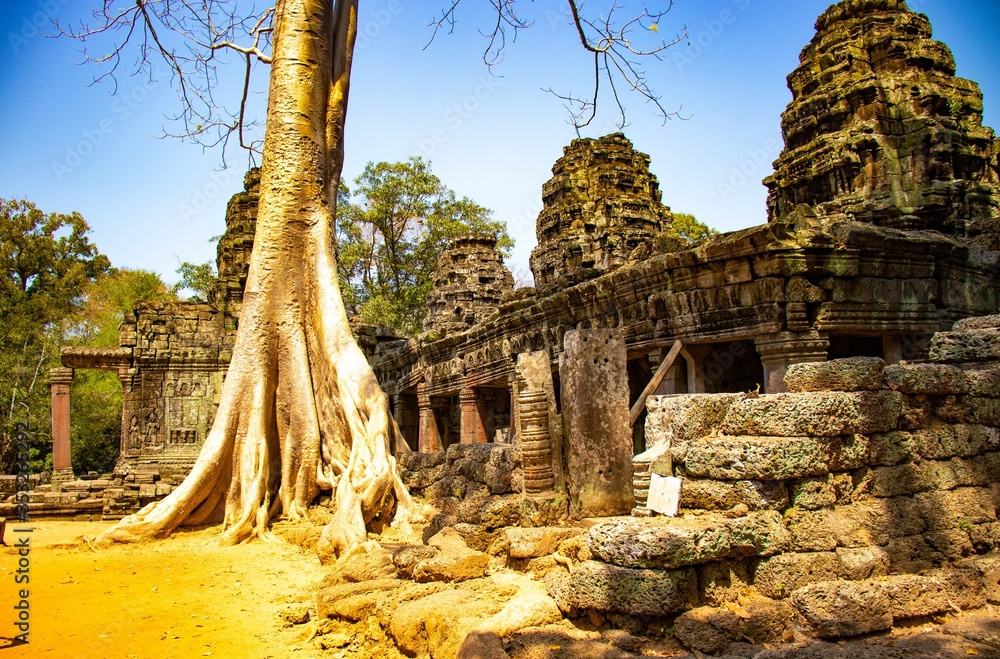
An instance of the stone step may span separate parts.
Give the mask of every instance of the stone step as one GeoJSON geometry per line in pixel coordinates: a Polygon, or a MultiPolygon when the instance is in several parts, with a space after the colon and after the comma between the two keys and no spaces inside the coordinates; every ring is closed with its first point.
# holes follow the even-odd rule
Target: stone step
{"type": "Polygon", "coordinates": [[[898,392],[886,390],[881,391],[793,393],[784,393],[742,398],[729,407],[721,428],[723,434],[789,437],[809,436],[818,437],[834,437],[859,433],[885,432],[894,429],[902,410],[902,395],[898,392]]]}
{"type": "MultiPolygon", "coordinates": [[[[867,466],[869,460],[870,444],[867,437],[857,434],[840,437],[726,435],[703,438],[688,445],[682,460],[677,460],[677,472],[679,476],[730,481],[743,481],[747,480],[774,481],[820,476],[833,472],[852,470],[867,466]]],[[[654,472],[659,468],[654,462],[654,472]]]]}

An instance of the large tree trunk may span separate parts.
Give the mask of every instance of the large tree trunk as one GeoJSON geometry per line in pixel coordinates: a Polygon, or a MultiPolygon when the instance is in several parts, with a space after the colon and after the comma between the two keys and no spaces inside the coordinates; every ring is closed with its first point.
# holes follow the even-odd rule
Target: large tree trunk
{"type": "Polygon", "coordinates": [[[256,234],[238,332],[216,419],[192,472],[170,496],[126,518],[102,536],[104,540],[123,541],[167,535],[178,526],[222,522],[224,540],[235,543],[263,534],[276,514],[297,519],[321,490],[333,490],[334,518],[322,535],[321,553],[335,556],[366,538],[366,524],[376,516],[390,514],[394,504],[404,516],[411,504],[388,448],[393,431],[387,399],[351,332],[338,284],[333,233],[336,197],[343,161],[343,134],[359,0],[279,0],[276,8],[273,56],[256,234]]]}

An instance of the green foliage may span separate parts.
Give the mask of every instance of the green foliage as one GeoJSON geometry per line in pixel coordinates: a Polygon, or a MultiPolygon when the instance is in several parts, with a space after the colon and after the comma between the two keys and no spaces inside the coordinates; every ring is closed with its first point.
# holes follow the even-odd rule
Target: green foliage
{"type": "Polygon", "coordinates": [[[500,251],[508,256],[513,244],[504,224],[491,218],[491,211],[464,197],[459,198],[430,172],[430,164],[417,156],[405,162],[391,163],[368,163],[363,172],[355,181],[356,189],[353,195],[343,186],[339,193],[337,228],[339,276],[347,313],[361,317],[366,323],[393,327],[409,332],[419,331],[425,312],[425,299],[432,286],[432,276],[438,260],[452,238],[469,233],[481,233],[496,237],[500,251]]]}
{"type": "Polygon", "coordinates": [[[716,230],[698,221],[694,215],[685,213],[674,213],[671,228],[660,236],[659,246],[661,251],[668,252],[680,251],[694,246],[711,236],[719,234],[716,230]]]}
{"type": "Polygon", "coordinates": [[[28,201],[0,199],[0,471],[10,471],[14,437],[14,424],[19,421],[27,422],[33,433],[32,470],[42,469],[50,452],[50,394],[48,385],[48,369],[59,365],[58,350],[63,330],[62,323],[82,307],[86,285],[109,269],[110,263],[87,239],[89,227],[80,215],[46,214],[28,201]]]}
{"type": "Polygon", "coordinates": [[[80,370],[75,373],[71,396],[71,448],[74,471],[78,474],[90,471],[108,472],[113,469],[119,453],[122,410],[122,388],[116,372],[101,370],[80,370]]]}
{"type": "Polygon", "coordinates": [[[175,294],[184,290],[191,291],[190,301],[203,302],[208,301],[217,279],[215,264],[211,261],[200,264],[196,264],[189,262],[182,262],[176,272],[182,277],[174,289],[175,294]]]}

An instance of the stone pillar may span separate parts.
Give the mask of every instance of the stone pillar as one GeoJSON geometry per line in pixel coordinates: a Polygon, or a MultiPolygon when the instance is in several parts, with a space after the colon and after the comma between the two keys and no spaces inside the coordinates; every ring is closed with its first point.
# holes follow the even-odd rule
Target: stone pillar
{"type": "Polygon", "coordinates": [[[419,384],[417,390],[419,417],[419,428],[418,449],[419,453],[433,453],[441,451],[441,439],[432,405],[431,396],[427,393],[425,384],[419,384]]]}
{"type": "Polygon", "coordinates": [[[575,330],[566,333],[560,364],[561,392],[565,439],[568,450],[566,475],[572,516],[576,518],[627,515],[633,507],[632,468],[633,446],[630,413],[626,347],[620,330],[575,330]]]}
{"type": "Polygon", "coordinates": [[[530,392],[544,392],[547,403],[548,420],[547,424],[551,466],[553,481],[552,489],[556,492],[563,493],[565,489],[563,466],[563,458],[564,444],[561,417],[557,410],[550,355],[547,351],[518,354],[515,369],[515,376],[512,389],[514,406],[512,412],[512,441],[523,448],[525,430],[523,420],[524,413],[521,403],[521,395],[530,392]]]}
{"type": "Polygon", "coordinates": [[[755,339],[756,348],[762,359],[764,373],[765,393],[779,393],[788,391],[783,379],[789,366],[796,363],[823,362],[827,360],[829,341],[826,336],[816,331],[802,333],[786,332],[761,336],[755,339]]]}
{"type": "Polygon", "coordinates": [[[708,346],[698,345],[685,346],[681,353],[687,365],[687,394],[705,393],[706,389],[704,370],[704,360],[710,349],[708,346]]]}
{"type": "Polygon", "coordinates": [[[900,336],[896,335],[892,336],[884,336],[882,340],[883,342],[883,357],[886,364],[891,365],[899,364],[903,360],[902,345],[902,340],[900,336]]]}
{"type": "Polygon", "coordinates": [[[50,368],[51,408],[51,425],[53,449],[53,482],[61,482],[73,479],[71,459],[70,428],[70,390],[74,373],[72,368],[50,368]]]}
{"type": "Polygon", "coordinates": [[[475,389],[471,387],[465,387],[460,391],[459,398],[461,415],[460,420],[460,443],[467,444],[488,442],[479,398],[475,389]]]}
{"type": "Polygon", "coordinates": [[[528,496],[544,496],[554,490],[555,478],[552,466],[552,444],[549,429],[548,394],[544,391],[534,391],[526,389],[519,393],[519,413],[521,420],[521,431],[520,442],[523,468],[524,490],[528,496]]]}

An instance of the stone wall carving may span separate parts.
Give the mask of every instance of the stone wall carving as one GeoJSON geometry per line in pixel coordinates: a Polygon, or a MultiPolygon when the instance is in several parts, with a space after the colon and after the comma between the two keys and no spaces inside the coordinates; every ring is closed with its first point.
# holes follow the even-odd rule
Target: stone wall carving
{"type": "Polygon", "coordinates": [[[496,248],[496,238],[483,235],[464,235],[451,240],[448,249],[440,256],[433,278],[434,286],[427,298],[427,315],[424,322],[424,329],[445,334],[464,331],[496,313],[502,298],[513,290],[514,284],[510,271],[504,266],[502,257],[496,248]]]}

